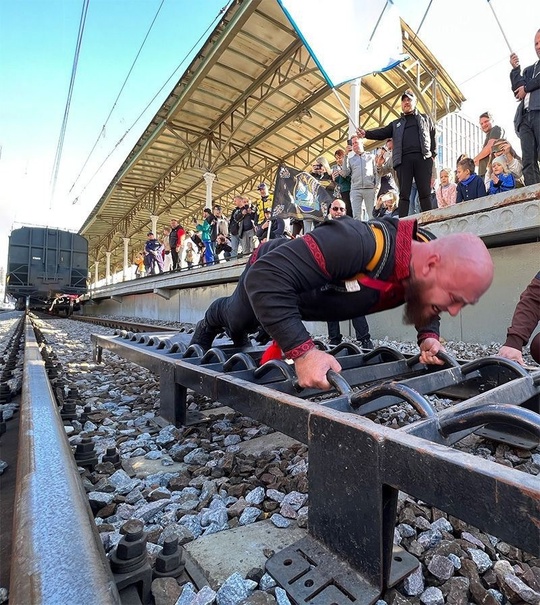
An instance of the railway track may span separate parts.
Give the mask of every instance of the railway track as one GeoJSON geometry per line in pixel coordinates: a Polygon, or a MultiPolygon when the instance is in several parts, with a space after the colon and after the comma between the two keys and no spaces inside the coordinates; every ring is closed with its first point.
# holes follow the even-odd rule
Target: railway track
{"type": "MultiPolygon", "coordinates": [[[[462,364],[445,353],[443,369],[421,366],[418,355],[407,359],[397,351],[382,346],[368,353],[349,343],[328,351],[339,358],[343,371],[328,377],[334,388],[333,396],[313,390],[298,388],[292,366],[277,359],[258,367],[263,350],[260,346],[236,349],[228,342],[221,342],[205,353],[183,333],[139,335],[125,331],[112,338],[93,337],[97,361],[105,348],[160,375],[161,414],[179,426],[190,422],[186,397],[188,388],[226,404],[310,446],[310,485],[318,486],[310,498],[309,537],[272,558],[266,565],[297,602],[318,603],[330,583],[338,601],[353,593],[359,602],[371,603],[365,592],[379,596],[383,588],[397,583],[419,563],[393,548],[394,515],[384,516],[383,511],[396,510],[398,489],[413,493],[425,501],[436,502],[443,511],[470,521],[525,548],[539,549],[540,533],[527,512],[516,526],[527,530],[522,534],[514,527],[509,533],[495,520],[506,515],[498,494],[501,482],[507,486],[516,501],[528,491],[529,480],[488,466],[471,473],[472,460],[455,460],[451,447],[473,433],[520,448],[536,448],[540,441],[540,417],[538,411],[540,388],[540,371],[528,372],[519,365],[500,358],[486,358],[462,364]],[[413,415],[392,433],[369,422],[366,426],[354,419],[380,413],[404,403],[414,409],[413,415]],[[445,480],[439,489],[458,498],[440,497],[421,481],[432,465],[445,480]],[[337,556],[344,567],[356,573],[356,582],[340,581],[326,571],[330,561],[337,556]],[[466,497],[485,481],[491,483],[480,506],[471,506],[466,497]],[[368,459],[375,477],[362,478],[341,469],[358,468],[368,459]],[[439,410],[436,404],[441,396],[464,400],[439,410]],[[366,493],[383,494],[390,485],[395,489],[362,505],[366,493]],[[328,489],[334,497],[335,514],[328,514],[328,489]],[[393,464],[386,463],[388,451],[400,452],[393,464]],[[420,437],[424,443],[409,441],[409,436],[420,437]],[[368,526],[358,523],[358,518],[370,519],[368,526]],[[307,576],[310,582],[309,590],[303,583],[307,576]],[[330,445],[339,443],[339,454],[330,445]],[[307,569],[302,560],[312,561],[307,569]]],[[[524,510],[540,511],[540,490],[535,481],[531,499],[522,504],[524,510]]]]}
{"type": "MultiPolygon", "coordinates": [[[[388,478],[380,475],[381,470],[374,473],[368,484],[355,472],[347,476],[347,489],[338,483],[336,469],[343,467],[364,468],[366,464],[365,453],[360,446],[368,426],[376,443],[386,443],[378,455],[390,456],[391,448],[402,447],[398,476],[407,475],[410,465],[420,465],[407,482],[405,491],[412,494],[420,488],[415,482],[421,481],[431,497],[420,499],[439,505],[437,509],[432,509],[408,496],[400,496],[397,506],[398,531],[391,522],[391,532],[400,542],[406,556],[411,552],[418,554],[418,541],[424,535],[422,530],[436,532],[430,527],[443,517],[448,523],[443,541],[457,541],[463,546],[466,542],[465,535],[472,541],[471,533],[481,544],[484,539],[483,553],[492,559],[491,570],[497,559],[508,559],[515,566],[522,566],[523,572],[518,578],[529,578],[527,586],[533,593],[538,586],[533,583],[535,564],[540,558],[540,553],[535,551],[533,540],[534,532],[530,519],[534,517],[535,498],[540,499],[536,474],[540,469],[540,450],[536,447],[525,450],[471,433],[465,440],[459,440],[441,457],[441,446],[446,451],[447,443],[429,443],[433,438],[433,422],[430,427],[429,414],[421,419],[425,410],[414,400],[405,405],[396,403],[369,412],[370,421],[339,411],[345,404],[358,403],[347,390],[347,385],[336,382],[338,396],[318,393],[299,393],[283,368],[275,367],[266,371],[259,382],[249,383],[247,377],[252,370],[248,368],[240,369],[235,360],[231,372],[219,371],[219,367],[235,354],[226,346],[216,349],[223,352],[224,358],[219,359],[220,353],[213,352],[203,361],[204,355],[196,355],[197,351],[191,351],[188,358],[179,364],[175,361],[175,370],[183,364],[189,367],[180,370],[195,383],[185,393],[186,415],[192,424],[177,428],[163,421],[158,414],[164,402],[157,403],[159,384],[151,374],[133,364],[105,353],[105,364],[95,365],[89,357],[88,327],[72,321],[47,318],[36,324],[50,344],[32,345],[34,352],[38,347],[46,351],[48,360],[28,362],[32,369],[30,375],[25,368],[25,394],[33,401],[36,392],[51,392],[54,397],[50,404],[53,410],[50,421],[51,427],[55,416],[61,418],[61,426],[41,438],[41,444],[48,444],[46,453],[36,449],[32,459],[44,461],[32,473],[42,473],[41,487],[36,495],[27,494],[17,499],[17,503],[39,501],[45,491],[50,494],[51,504],[41,508],[50,510],[58,507],[59,498],[66,497],[71,504],[73,494],[61,496],[56,492],[56,481],[50,479],[59,477],[65,472],[54,466],[60,461],[59,467],[68,468],[74,466],[66,475],[71,475],[73,484],[78,483],[82,498],[77,505],[68,504],[68,509],[73,506],[78,511],[79,519],[70,524],[70,545],[61,544],[54,548],[60,560],[55,562],[51,549],[51,533],[56,535],[65,542],[66,530],[66,517],[55,530],[50,516],[40,523],[37,510],[26,514],[35,529],[41,528],[31,539],[15,540],[17,544],[26,543],[26,550],[19,553],[27,562],[38,556],[44,569],[32,562],[34,572],[38,569],[49,588],[55,587],[50,602],[83,602],[76,600],[86,590],[105,590],[104,603],[110,598],[116,599],[117,581],[111,586],[109,560],[103,567],[104,555],[101,544],[105,545],[110,560],[115,546],[121,538],[120,532],[127,519],[118,516],[125,498],[115,489],[113,500],[108,503],[107,491],[100,492],[100,481],[109,481],[119,460],[124,468],[133,469],[134,461],[142,463],[147,455],[158,452],[165,458],[181,459],[196,450],[204,450],[205,454],[199,462],[182,461],[182,471],[174,473],[166,485],[170,494],[187,493],[196,486],[198,491],[203,484],[197,477],[210,482],[220,482],[222,492],[235,493],[235,481],[246,482],[245,496],[266,485],[264,501],[260,505],[260,516],[278,516],[284,509],[268,497],[268,485],[275,486],[285,493],[291,490],[300,493],[307,491],[307,477],[305,471],[293,476],[286,473],[282,482],[264,469],[273,471],[275,461],[255,461],[239,452],[235,452],[235,445],[221,446],[224,438],[234,442],[233,436],[241,436],[240,442],[270,432],[256,422],[246,419],[251,414],[256,418],[262,414],[266,425],[278,424],[289,425],[276,427],[289,432],[293,431],[300,441],[306,441],[303,420],[309,416],[316,434],[328,433],[329,443],[310,442],[310,480],[309,503],[310,527],[318,528],[323,535],[328,533],[328,511],[339,513],[340,524],[348,527],[348,535],[340,535],[342,545],[355,536],[353,526],[358,525],[363,518],[369,518],[368,526],[363,527],[364,536],[383,538],[389,530],[389,525],[381,529],[373,510],[365,503],[366,493],[378,489],[374,480],[386,482],[388,478]],[[70,559],[69,549],[77,544],[77,536],[71,537],[71,525],[84,527],[86,545],[97,542],[97,559],[85,567],[93,577],[82,579],[80,572],[81,552],[76,557],[76,572],[86,588],[79,587],[78,582],[72,585],[78,596],[72,595],[74,600],[59,600],[57,595],[63,595],[69,581],[57,574],[55,578],[47,576],[47,566],[65,568],[65,561],[70,559]],[[456,501],[465,493],[474,494],[473,500],[466,498],[466,504],[471,510],[463,517],[464,502],[460,507],[454,502],[454,510],[449,514],[433,512],[444,510],[438,490],[444,491],[444,481],[450,481],[453,473],[457,473],[453,487],[456,501]],[[504,521],[495,519],[484,509],[492,505],[489,487],[491,483],[504,493],[507,504],[500,510],[501,502],[494,503],[503,514],[504,521]],[[480,510],[484,511],[489,529],[487,534],[460,522],[456,517],[469,518],[480,510]],[[248,477],[273,477],[274,483],[265,483],[259,479],[241,478],[243,474],[235,475],[249,464],[255,465],[248,477]],[[33,374],[38,366],[48,375],[53,384],[45,388],[33,374]],[[427,472],[421,470],[427,461],[439,465],[441,481],[427,472]],[[217,411],[213,421],[211,413],[219,404],[216,399],[240,410],[245,416],[233,410],[217,411]],[[414,436],[414,431],[407,431],[406,427],[423,425],[426,432],[422,437],[414,436]],[[192,484],[179,489],[181,473],[188,473],[192,484]],[[352,526],[348,517],[350,508],[346,494],[355,499],[352,526]],[[226,395],[216,374],[221,374],[232,391],[226,395]],[[71,333],[74,328],[84,334],[76,348],[70,343],[80,340],[71,333]],[[239,384],[247,384],[247,390],[240,388],[232,378],[235,372],[242,376],[239,384]],[[305,406],[315,406],[324,413],[306,413],[305,406]],[[131,388],[127,395],[114,394],[126,385],[131,388]],[[79,476],[82,468],[86,469],[82,475],[85,490],[81,490],[79,476]],[[66,462],[74,450],[78,463],[66,462]],[[133,431],[131,435],[145,438],[131,439],[125,433],[127,429],[133,431]],[[49,449],[64,441],[64,446],[58,451],[49,449]],[[422,446],[421,456],[418,447],[412,447],[410,441],[417,445],[420,439],[422,446]],[[100,575],[100,588],[91,585],[100,575]],[[40,542],[48,543],[47,550],[40,550],[40,542]],[[270,410],[269,405],[276,406],[276,398],[282,405],[270,410]],[[338,451],[329,444],[342,443],[338,451]],[[296,406],[289,408],[288,404],[294,397],[296,406]],[[69,430],[69,442],[65,439],[66,425],[69,430]],[[121,402],[115,409],[112,402],[117,399],[121,402]],[[522,547],[517,549],[507,546],[512,543],[522,547]],[[114,419],[115,432],[109,429],[114,419]],[[143,454],[132,456],[138,450],[143,450],[143,454]],[[185,447],[183,454],[173,453],[185,447]],[[409,530],[414,536],[404,537],[409,530]],[[259,469],[256,463],[266,463],[259,469]],[[489,534],[493,539],[494,545],[489,542],[489,534]],[[232,457],[236,462],[229,467],[232,457]],[[528,514],[514,510],[516,507],[528,514]],[[456,465],[456,457],[462,464],[456,465]],[[403,529],[406,524],[412,529],[403,529]],[[213,464],[209,466],[207,456],[213,464]],[[472,468],[469,458],[474,460],[472,468]],[[64,415],[58,415],[58,408],[64,415]],[[329,460],[328,451],[333,454],[329,460]],[[337,414],[339,422],[333,417],[337,414]]],[[[132,526],[126,530],[136,544],[146,543],[148,535],[153,536],[146,546],[154,567],[159,548],[158,542],[164,545],[171,527],[179,522],[193,523],[205,514],[204,497],[195,509],[180,513],[178,508],[173,516],[164,509],[149,521],[142,522],[135,514],[136,506],[130,511],[133,516],[128,519],[132,526]],[[161,528],[156,538],[156,525],[161,528]]],[[[190,337],[186,332],[159,332],[154,325],[150,334],[139,333],[130,325],[130,338],[108,336],[110,328],[94,328],[100,339],[126,342],[129,347],[144,349],[155,357],[161,350],[178,360],[187,350],[190,337]]],[[[489,590],[506,595],[507,586],[502,579],[499,584],[494,573],[489,583],[486,579],[487,572],[476,572],[480,586],[475,585],[476,577],[470,567],[473,555],[460,546],[461,559],[470,585],[464,593],[469,601],[480,602],[480,593],[489,600],[489,590]]],[[[509,374],[516,373],[515,367],[498,367],[482,375],[479,369],[481,381],[469,383],[458,398],[468,400],[474,392],[478,398],[478,384],[500,382],[491,392],[502,386],[512,393],[514,388],[507,387],[517,380],[534,384],[537,378],[533,371],[509,378],[509,374]]],[[[130,597],[152,602],[148,565],[129,572],[127,580],[136,580],[122,587],[120,592],[126,590],[130,597]]],[[[446,602],[448,585],[454,576],[445,581],[432,574],[434,551],[439,557],[440,545],[428,549],[419,557],[424,578],[424,590],[440,588],[446,602]]],[[[343,375],[354,393],[359,390],[352,377],[364,371],[354,367],[360,354],[354,347],[347,346],[335,351],[345,369],[343,375]]],[[[395,598],[418,600],[420,594],[415,594],[410,581],[398,581],[397,589],[386,589],[382,596],[390,602],[395,598]]],[[[281,455],[285,468],[301,468],[307,461],[305,448],[298,444],[281,455]]],[[[451,395],[455,398],[455,392],[446,396],[425,394],[427,401],[439,416],[452,407],[451,395]]],[[[140,509],[151,504],[150,493],[156,490],[156,486],[134,475],[130,478],[140,485],[143,496],[138,505],[140,509]]],[[[193,561],[187,556],[188,574],[183,567],[180,577],[193,582],[198,590],[203,589],[204,579],[198,578],[193,561]]],[[[282,584],[291,581],[284,576],[283,561],[291,554],[286,552],[268,564],[282,584]]],[[[21,410],[21,423],[42,429],[44,411],[33,410],[34,415],[25,420],[21,410]]],[[[415,370],[415,364],[406,360],[391,358],[395,354],[386,352],[381,365],[392,363],[415,370]]],[[[38,602],[26,594],[18,601],[19,588],[15,577],[12,594],[13,602],[38,602]]],[[[315,583],[321,579],[314,570],[322,568],[312,564],[309,570],[301,572],[304,584],[310,572],[315,583]]],[[[458,365],[449,363],[445,369],[446,375],[459,374],[458,365]]],[[[297,595],[293,602],[300,602],[297,594],[298,586],[289,586],[288,593],[297,595]]],[[[300,523],[299,519],[305,519],[306,512],[298,515],[291,523],[300,523]]],[[[197,543],[193,533],[185,548],[197,543]]],[[[534,427],[525,435],[529,440],[534,439],[534,427]]],[[[332,526],[330,533],[338,535],[341,528],[332,526]]],[[[334,601],[321,598],[318,602],[328,605],[334,601]]],[[[368,601],[363,597],[357,598],[358,602],[374,602],[369,596],[368,601]]],[[[478,545],[470,543],[471,550],[483,550],[478,545]]],[[[213,496],[216,504],[221,502],[218,492],[213,496]]],[[[510,439],[525,436],[510,432],[510,439]]],[[[234,508],[239,501],[235,495],[235,503],[225,505],[234,508]]],[[[209,527],[198,525],[204,533],[209,527]]],[[[166,496],[167,489],[163,488],[162,498],[166,496]]],[[[404,574],[411,571],[405,564],[404,574]]],[[[168,508],[172,507],[174,500],[169,500],[168,508]]],[[[371,588],[368,592],[371,596],[376,592],[371,588]]],[[[414,375],[407,380],[419,380],[414,375]]],[[[327,542],[333,543],[333,538],[326,538],[327,542]]],[[[414,564],[405,556],[409,566],[414,564]]],[[[312,542],[304,548],[314,547],[312,542]]],[[[194,525],[190,526],[196,534],[194,525]]],[[[373,450],[373,444],[367,450],[373,450]]]]}

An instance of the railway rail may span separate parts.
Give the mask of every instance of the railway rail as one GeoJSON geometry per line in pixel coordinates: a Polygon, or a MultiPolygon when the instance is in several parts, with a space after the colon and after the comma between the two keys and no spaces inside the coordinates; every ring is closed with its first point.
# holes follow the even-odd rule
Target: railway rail
{"type": "Polygon", "coordinates": [[[67,440],[58,405],[49,377],[56,375],[50,359],[44,361],[31,323],[26,315],[21,321],[21,333],[24,337],[24,366],[19,418],[20,433],[14,507],[11,566],[10,603],[58,603],[99,602],[105,604],[120,604],[120,598],[100,541],[72,451],[67,440]],[[54,512],[60,502],[62,507],[63,524],[67,523],[70,528],[69,541],[58,525],[58,519],[54,512]]]}
{"type": "Polygon", "coordinates": [[[186,403],[188,388],[218,401],[309,445],[309,536],[268,560],[267,568],[297,603],[374,603],[386,588],[395,584],[418,567],[418,561],[392,545],[399,489],[530,552],[540,556],[540,485],[537,478],[476,458],[451,447],[473,432],[482,431],[487,436],[520,447],[536,447],[540,442],[540,371],[528,371],[513,362],[495,357],[461,364],[447,354],[442,356],[445,364],[441,369],[420,365],[418,356],[407,359],[397,351],[383,346],[368,353],[349,343],[331,349],[344,369],[340,375],[330,372],[328,378],[334,388],[333,395],[298,387],[292,366],[278,359],[259,366],[263,347],[236,349],[222,339],[206,353],[197,345],[189,345],[190,336],[183,333],[154,333],[140,334],[124,331],[114,337],[92,336],[96,361],[100,362],[105,348],[160,375],[161,414],[179,426],[190,421],[186,403]],[[396,430],[375,423],[366,416],[404,402],[416,410],[416,420],[396,430]],[[434,395],[455,397],[464,401],[438,412],[430,399],[434,395]],[[511,512],[517,518],[510,527],[506,520],[511,512]]]}

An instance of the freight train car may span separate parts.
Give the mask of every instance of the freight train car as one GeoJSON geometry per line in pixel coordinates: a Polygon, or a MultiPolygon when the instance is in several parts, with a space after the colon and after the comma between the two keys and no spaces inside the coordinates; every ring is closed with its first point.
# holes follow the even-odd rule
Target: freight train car
{"type": "Polygon", "coordinates": [[[51,311],[56,314],[69,314],[79,306],[78,297],[87,291],[88,281],[88,243],[85,238],[75,233],[50,228],[32,227],[23,227],[12,231],[9,238],[8,259],[6,278],[6,292],[16,299],[16,308],[22,310],[26,308],[51,311]]]}

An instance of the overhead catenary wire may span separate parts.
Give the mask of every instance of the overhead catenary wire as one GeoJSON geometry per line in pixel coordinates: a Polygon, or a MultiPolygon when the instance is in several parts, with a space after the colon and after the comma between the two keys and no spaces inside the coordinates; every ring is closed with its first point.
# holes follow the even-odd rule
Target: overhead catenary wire
{"type": "Polygon", "coordinates": [[[73,93],[79,57],[89,4],[89,0],[83,0],[83,4],[79,26],[77,40],[72,68],[68,94],[64,111],[64,114],[56,150],[51,179],[51,189],[49,210],[51,209],[54,197],[59,169],[62,157],[62,153],[72,97],[73,93]]]}
{"type": "Polygon", "coordinates": [[[166,0],[162,0],[147,31],[143,40],[128,72],[105,121],[97,138],[84,163],[73,183],[70,188],[68,194],[72,191],[82,174],[105,131],[107,125],[114,111],[131,74],[151,32],[165,1],[166,0]]]}
{"type": "Polygon", "coordinates": [[[206,37],[208,33],[215,25],[228,8],[235,0],[230,0],[225,6],[221,8],[216,16],[207,28],[187,52],[181,61],[161,87],[146,105],[129,128],[123,134],[110,152],[101,163],[72,202],[72,205],[77,204],[81,196],[105,164],[135,126],[155,100],[166,87],[185,62],[190,55],[199,45],[202,40],[206,37]]]}

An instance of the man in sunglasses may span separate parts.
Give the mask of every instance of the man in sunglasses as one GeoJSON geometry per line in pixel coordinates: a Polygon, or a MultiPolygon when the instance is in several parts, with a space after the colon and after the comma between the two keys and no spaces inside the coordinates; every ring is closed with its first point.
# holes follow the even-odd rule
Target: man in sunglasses
{"type": "Polygon", "coordinates": [[[339,372],[341,368],[337,358],[316,348],[302,321],[346,320],[399,306],[405,304],[404,321],[417,328],[421,363],[442,365],[436,354],[443,350],[438,334],[439,314],[445,311],[455,317],[466,304],[475,304],[490,286],[493,278],[493,263],[487,248],[478,236],[468,233],[458,233],[434,239],[418,228],[416,220],[400,220],[392,218],[362,222],[346,216],[338,220],[328,220],[305,236],[291,240],[273,240],[262,245],[253,253],[232,295],[213,302],[196,328],[191,342],[208,349],[223,326],[238,347],[248,341],[246,336],[260,325],[275,342],[286,358],[293,360],[300,386],[328,389],[327,373],[330,369],[339,372]]]}
{"type": "MultiPolygon", "coordinates": [[[[362,348],[367,349],[372,349],[373,347],[369,331],[369,326],[365,316],[360,316],[352,319],[353,327],[355,331],[356,339],[360,343],[362,348]]],[[[331,345],[339,345],[342,341],[343,337],[340,331],[340,322],[335,320],[327,321],[328,336],[331,345]]],[[[346,207],[345,202],[340,199],[335,199],[330,206],[329,217],[331,219],[336,220],[346,216],[346,207]]]]}

